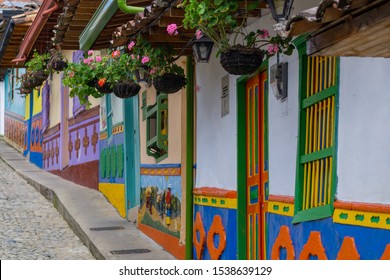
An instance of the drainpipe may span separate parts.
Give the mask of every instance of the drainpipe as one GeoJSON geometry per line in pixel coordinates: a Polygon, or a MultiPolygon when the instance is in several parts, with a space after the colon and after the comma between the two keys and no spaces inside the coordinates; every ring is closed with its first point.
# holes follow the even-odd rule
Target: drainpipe
{"type": "Polygon", "coordinates": [[[127,5],[126,0],[117,0],[117,2],[119,9],[123,12],[127,14],[134,14],[139,12],[143,12],[144,10],[145,9],[141,7],[129,6],[127,5]]]}

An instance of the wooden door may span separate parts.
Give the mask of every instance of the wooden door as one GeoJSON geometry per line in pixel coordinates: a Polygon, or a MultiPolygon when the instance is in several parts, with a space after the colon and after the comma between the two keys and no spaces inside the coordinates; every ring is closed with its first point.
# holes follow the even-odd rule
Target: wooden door
{"type": "Polygon", "coordinates": [[[251,78],[247,81],[246,88],[246,163],[247,161],[246,172],[247,214],[247,259],[265,259],[265,226],[264,203],[265,184],[268,182],[268,172],[265,163],[264,135],[265,127],[264,101],[267,76],[266,71],[251,78]]]}

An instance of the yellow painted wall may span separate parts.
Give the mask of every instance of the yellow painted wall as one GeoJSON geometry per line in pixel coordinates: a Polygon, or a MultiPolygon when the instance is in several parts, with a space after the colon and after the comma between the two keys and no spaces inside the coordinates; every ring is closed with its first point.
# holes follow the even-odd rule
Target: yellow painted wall
{"type": "Polygon", "coordinates": [[[112,205],[116,208],[120,215],[121,216],[125,218],[126,216],[125,194],[125,185],[123,184],[101,183],[99,183],[99,191],[103,193],[112,205]]]}
{"type": "Polygon", "coordinates": [[[33,94],[34,101],[33,102],[33,116],[41,112],[42,112],[42,91],[43,87],[42,85],[38,91],[38,89],[34,89],[33,94]]]}

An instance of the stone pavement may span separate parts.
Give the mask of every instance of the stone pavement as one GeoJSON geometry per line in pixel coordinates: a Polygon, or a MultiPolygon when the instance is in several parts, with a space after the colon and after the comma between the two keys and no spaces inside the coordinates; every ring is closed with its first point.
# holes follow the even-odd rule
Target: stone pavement
{"type": "Polygon", "coordinates": [[[0,259],[5,260],[34,260],[57,259],[65,260],[68,259],[94,259],[88,248],[84,246],[80,240],[69,227],[58,212],[49,201],[48,201],[33,188],[2,160],[0,158],[0,259]]]}
{"type": "Polygon", "coordinates": [[[45,171],[32,164],[17,151],[2,140],[0,140],[0,182],[0,259],[90,259],[94,257],[100,259],[144,260],[149,259],[172,260],[176,259],[151,239],[138,230],[136,226],[125,219],[121,218],[115,209],[100,192],[81,186],[45,171]],[[55,208],[73,231],[94,256],[91,256],[66,228],[66,224],[62,223],[55,214],[49,211],[49,207],[55,208]],[[35,193],[44,196],[48,201],[42,200],[31,193],[35,193]],[[3,161],[13,170],[8,171],[3,161]],[[16,223],[12,229],[11,223],[16,223]],[[31,186],[25,185],[27,181],[31,186]],[[21,197],[17,202],[16,197],[21,197]],[[3,250],[8,252],[3,255],[3,250]]]}

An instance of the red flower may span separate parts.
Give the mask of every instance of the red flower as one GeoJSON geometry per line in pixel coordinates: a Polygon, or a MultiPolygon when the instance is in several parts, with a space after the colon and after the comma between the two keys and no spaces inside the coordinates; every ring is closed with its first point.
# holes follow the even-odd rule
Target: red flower
{"type": "Polygon", "coordinates": [[[106,81],[106,78],[101,78],[100,80],[99,78],[98,85],[101,87],[103,87],[106,81]]]}

